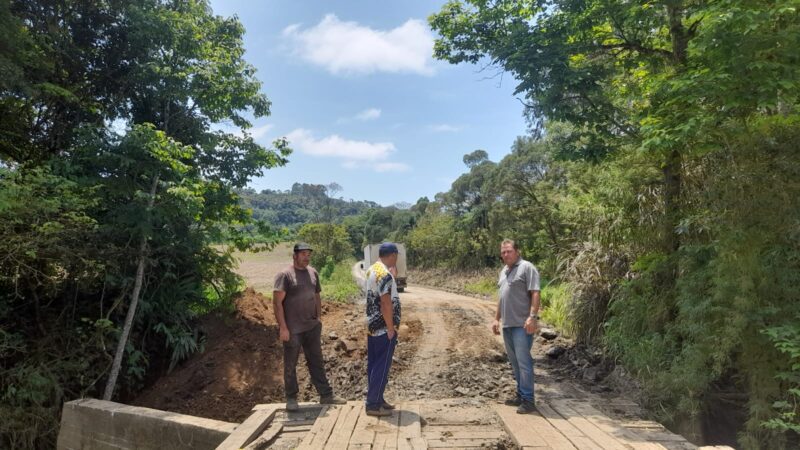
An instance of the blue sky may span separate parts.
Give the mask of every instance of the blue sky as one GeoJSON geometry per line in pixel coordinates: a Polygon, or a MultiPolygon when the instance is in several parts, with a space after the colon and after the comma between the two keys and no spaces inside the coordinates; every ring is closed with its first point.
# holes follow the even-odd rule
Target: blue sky
{"type": "Polygon", "coordinates": [[[387,206],[400,201],[413,203],[419,198],[447,190],[454,179],[465,171],[462,156],[476,149],[485,149],[495,162],[507,154],[514,139],[527,131],[520,102],[512,96],[516,81],[508,74],[498,76],[498,70],[463,64],[456,66],[431,58],[434,35],[427,24],[427,17],[438,10],[444,1],[291,1],[211,0],[214,13],[226,16],[237,15],[245,27],[246,59],[256,67],[266,95],[272,100],[272,116],[256,120],[252,133],[258,141],[267,144],[278,137],[287,136],[294,151],[287,166],[266,171],[264,176],[250,182],[253,189],[289,189],[294,182],[325,184],[336,182],[344,188],[339,195],[346,199],[371,200],[387,206]]]}

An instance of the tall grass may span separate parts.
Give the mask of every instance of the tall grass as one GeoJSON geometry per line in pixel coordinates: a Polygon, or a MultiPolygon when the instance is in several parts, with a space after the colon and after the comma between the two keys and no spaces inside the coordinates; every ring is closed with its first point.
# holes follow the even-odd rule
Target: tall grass
{"type": "Polygon", "coordinates": [[[543,321],[559,330],[562,335],[573,336],[574,326],[569,315],[569,306],[572,296],[572,288],[569,283],[551,284],[544,287],[541,292],[542,306],[541,316],[543,321]]]}

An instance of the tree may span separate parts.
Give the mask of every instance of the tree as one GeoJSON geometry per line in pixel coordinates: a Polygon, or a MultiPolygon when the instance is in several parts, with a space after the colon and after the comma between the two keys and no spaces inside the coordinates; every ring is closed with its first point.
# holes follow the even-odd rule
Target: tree
{"type": "Polygon", "coordinates": [[[342,261],[353,253],[353,249],[349,241],[349,237],[344,226],[332,224],[319,223],[313,224],[303,225],[298,232],[298,238],[308,243],[314,248],[312,255],[312,264],[319,268],[324,267],[330,260],[334,263],[342,261]]]}
{"type": "Polygon", "coordinates": [[[228,303],[241,286],[231,254],[211,245],[226,239],[239,249],[255,245],[267,248],[274,242],[274,231],[252,221],[251,213],[240,204],[236,191],[265,169],[286,163],[289,151],[283,139],[270,148],[256,143],[248,133],[251,118],[269,114],[269,102],[262,92],[253,67],[243,60],[242,27],[237,19],[215,16],[205,1],[186,0],[101,2],[0,1],[0,157],[0,212],[4,244],[26,243],[0,260],[0,312],[0,328],[14,332],[0,334],[0,362],[5,369],[0,380],[14,394],[0,398],[0,410],[8,425],[0,431],[0,447],[33,448],[52,446],[62,400],[93,394],[113,363],[107,349],[117,345],[123,349],[118,391],[129,394],[139,388],[152,361],[168,360],[171,367],[201,347],[203,341],[196,324],[197,316],[228,303]],[[35,208],[21,209],[18,201],[8,200],[20,192],[41,203],[35,208]],[[127,129],[120,137],[106,128],[114,120],[127,129]],[[211,130],[214,123],[227,124],[226,132],[211,130]]]}

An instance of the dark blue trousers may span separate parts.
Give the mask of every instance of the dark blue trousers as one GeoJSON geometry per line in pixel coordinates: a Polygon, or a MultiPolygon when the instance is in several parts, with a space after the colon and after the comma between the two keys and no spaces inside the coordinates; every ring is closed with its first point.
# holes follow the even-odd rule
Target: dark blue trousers
{"type": "Polygon", "coordinates": [[[391,367],[394,350],[397,344],[397,334],[390,341],[385,334],[379,336],[368,336],[368,340],[367,344],[368,350],[367,374],[368,378],[368,388],[366,402],[366,409],[379,409],[385,400],[383,396],[388,382],[389,371],[391,367]]]}

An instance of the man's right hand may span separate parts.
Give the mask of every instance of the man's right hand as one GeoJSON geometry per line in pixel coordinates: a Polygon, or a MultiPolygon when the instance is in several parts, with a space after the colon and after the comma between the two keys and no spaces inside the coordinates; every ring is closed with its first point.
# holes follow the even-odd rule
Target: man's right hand
{"type": "Polygon", "coordinates": [[[500,324],[499,320],[495,319],[492,323],[492,331],[495,335],[499,335],[500,333],[500,324]]]}
{"type": "Polygon", "coordinates": [[[396,336],[396,332],[393,328],[392,330],[387,330],[387,332],[386,334],[388,339],[391,340],[396,336]]]}
{"type": "Polygon", "coordinates": [[[290,339],[290,333],[288,328],[286,327],[281,327],[280,330],[280,340],[283,342],[288,342],[290,339]]]}

